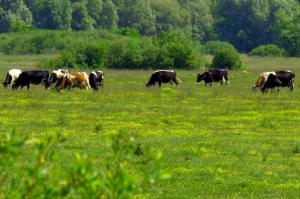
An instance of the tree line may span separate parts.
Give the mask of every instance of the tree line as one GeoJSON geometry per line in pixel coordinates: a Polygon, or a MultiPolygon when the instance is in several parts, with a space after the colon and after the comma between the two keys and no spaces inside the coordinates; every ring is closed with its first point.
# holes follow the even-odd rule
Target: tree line
{"type": "Polygon", "coordinates": [[[137,30],[141,35],[152,36],[165,31],[178,30],[182,31],[196,40],[203,43],[213,40],[217,40],[226,41],[232,44],[241,52],[248,52],[261,45],[270,44],[275,44],[285,50],[288,55],[293,56],[300,56],[300,4],[299,0],[209,0],[205,1],[195,0],[81,0],[0,0],[0,33],[13,32],[20,32],[35,29],[64,30],[73,30],[78,31],[82,30],[99,29],[115,30],[122,28],[132,28],[137,30]]]}

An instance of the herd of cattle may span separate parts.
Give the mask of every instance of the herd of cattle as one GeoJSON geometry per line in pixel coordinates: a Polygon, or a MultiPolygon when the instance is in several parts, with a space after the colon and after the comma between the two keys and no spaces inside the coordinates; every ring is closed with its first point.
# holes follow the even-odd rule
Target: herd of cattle
{"type": "Polygon", "coordinates": [[[103,87],[104,79],[104,73],[101,71],[92,71],[89,75],[85,72],[79,72],[71,73],[67,70],[61,69],[55,70],[50,73],[49,71],[23,71],[23,72],[19,69],[10,69],[7,73],[5,80],[2,84],[6,87],[10,85],[13,90],[17,90],[20,86],[22,90],[25,85],[29,89],[31,84],[40,84],[44,85],[45,89],[50,89],[51,85],[55,84],[55,89],[59,92],[64,89],[69,88],[73,88],[78,87],[82,89],[88,89],[99,90],[100,87],[103,87]]]}
{"type": "MultiPolygon", "coordinates": [[[[22,89],[25,85],[29,89],[31,84],[40,84],[44,85],[45,89],[49,89],[55,83],[55,89],[59,92],[64,89],[68,88],[69,89],[77,87],[81,89],[95,90],[99,90],[99,88],[103,88],[104,82],[104,73],[101,71],[92,71],[89,75],[85,72],[77,72],[71,73],[67,70],[61,69],[55,70],[51,72],[47,71],[39,71],[35,70],[22,72],[20,69],[12,69],[7,72],[5,80],[3,83],[4,87],[11,86],[13,90],[17,90],[20,86],[22,89]]],[[[279,87],[288,87],[291,92],[294,88],[295,74],[291,71],[276,71],[272,72],[264,72],[260,74],[258,79],[252,87],[253,91],[259,89],[263,93],[270,89],[277,88],[279,92],[279,87]]],[[[197,74],[197,82],[205,81],[205,85],[212,85],[213,82],[219,82],[223,85],[229,85],[228,72],[226,69],[216,69],[214,70],[209,70],[201,74],[197,74]]],[[[169,83],[178,85],[182,83],[180,79],[176,77],[176,72],[173,70],[158,70],[153,72],[146,86],[154,86],[157,82],[160,88],[162,83],[169,83]]]]}

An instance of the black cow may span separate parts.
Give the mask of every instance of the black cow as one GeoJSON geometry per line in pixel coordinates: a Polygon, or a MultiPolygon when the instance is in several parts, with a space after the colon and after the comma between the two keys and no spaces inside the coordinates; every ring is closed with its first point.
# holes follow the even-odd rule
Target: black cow
{"type": "Polygon", "coordinates": [[[272,74],[269,75],[267,80],[263,87],[262,86],[261,92],[263,93],[267,91],[269,89],[277,88],[279,92],[279,88],[282,87],[288,87],[290,91],[293,91],[294,87],[295,75],[292,71],[275,71],[276,75],[272,74]]]}
{"type": "Polygon", "coordinates": [[[172,85],[172,81],[177,85],[182,82],[176,77],[176,72],[172,70],[160,70],[153,72],[150,78],[150,79],[146,85],[147,87],[152,86],[154,86],[157,82],[159,85],[160,88],[161,86],[161,84],[164,83],[171,83],[172,85]]]}
{"type": "Polygon", "coordinates": [[[21,73],[14,86],[14,87],[12,88],[17,90],[21,85],[21,90],[26,85],[28,90],[30,88],[30,84],[43,84],[45,87],[46,90],[48,88],[48,84],[47,84],[49,76],[49,72],[47,71],[25,71],[21,73]]]}
{"type": "Polygon", "coordinates": [[[201,74],[198,74],[197,77],[197,82],[201,82],[203,80],[205,83],[205,85],[209,84],[211,87],[213,81],[214,82],[220,82],[223,86],[225,82],[225,85],[229,84],[228,77],[228,71],[224,69],[216,69],[212,70],[209,70],[201,74]]]}
{"type": "Polygon", "coordinates": [[[89,77],[89,81],[90,85],[93,90],[99,90],[99,87],[103,88],[104,84],[104,73],[101,71],[95,71],[91,73],[90,73],[89,77]]]}

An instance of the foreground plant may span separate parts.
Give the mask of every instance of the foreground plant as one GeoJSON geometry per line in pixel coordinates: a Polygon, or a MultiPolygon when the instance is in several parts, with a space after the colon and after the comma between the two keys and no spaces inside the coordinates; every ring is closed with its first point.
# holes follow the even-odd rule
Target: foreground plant
{"type": "Polygon", "coordinates": [[[65,168],[59,166],[59,160],[63,160],[63,155],[59,149],[63,147],[66,140],[61,134],[55,135],[48,135],[42,139],[28,139],[27,137],[19,136],[14,131],[1,138],[0,147],[0,192],[1,198],[68,198],[130,198],[143,195],[146,187],[160,179],[168,177],[167,173],[162,172],[161,165],[162,161],[162,157],[161,153],[155,151],[136,142],[134,138],[130,136],[125,132],[121,132],[107,138],[106,144],[104,152],[106,157],[100,162],[96,162],[84,154],[75,154],[72,162],[65,168]],[[26,151],[33,155],[31,160],[25,159],[22,155],[26,151]]]}

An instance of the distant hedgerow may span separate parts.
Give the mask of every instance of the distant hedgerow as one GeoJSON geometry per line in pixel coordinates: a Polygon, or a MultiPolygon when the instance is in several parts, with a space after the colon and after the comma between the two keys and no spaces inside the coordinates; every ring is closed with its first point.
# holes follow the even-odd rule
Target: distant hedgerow
{"type": "Polygon", "coordinates": [[[175,32],[167,32],[153,38],[146,38],[138,36],[120,36],[116,39],[103,42],[97,42],[94,44],[88,44],[80,43],[69,48],[60,53],[60,57],[56,60],[50,62],[49,67],[59,68],[57,67],[78,68],[83,67],[96,68],[100,68],[104,67],[118,69],[137,69],[162,68],[166,69],[170,68],[191,69],[202,67],[203,63],[202,55],[198,47],[191,38],[187,37],[183,34],[175,32]]]}

